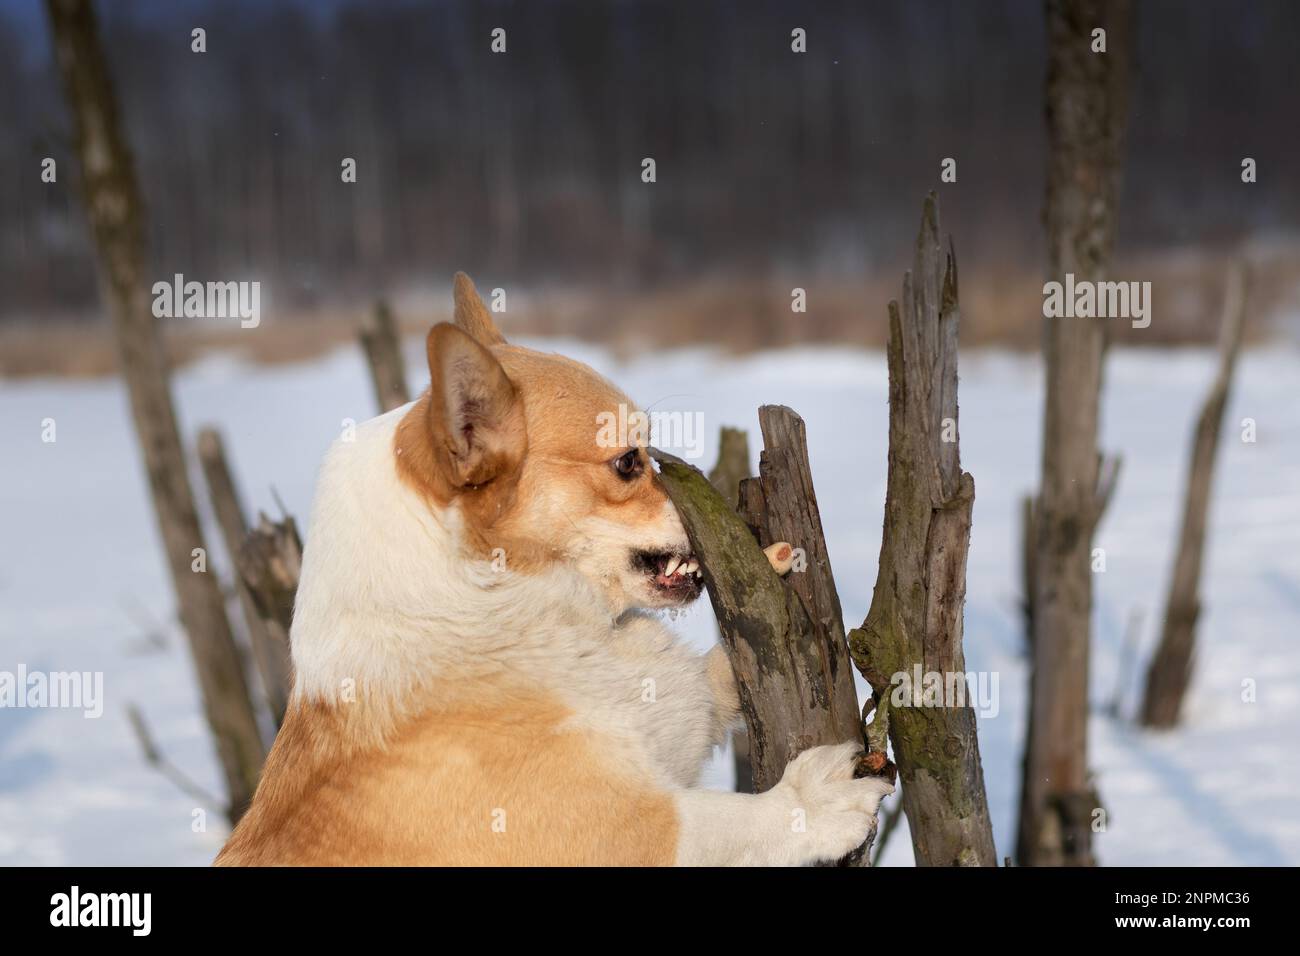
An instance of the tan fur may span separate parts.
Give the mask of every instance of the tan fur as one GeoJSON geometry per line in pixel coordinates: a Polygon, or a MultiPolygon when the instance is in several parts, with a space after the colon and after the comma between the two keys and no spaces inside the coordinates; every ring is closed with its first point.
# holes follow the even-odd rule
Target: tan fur
{"type": "Polygon", "coordinates": [[[395,443],[400,475],[430,501],[444,507],[457,499],[467,519],[467,532],[475,554],[487,558],[496,547],[505,550],[516,569],[525,570],[565,557],[561,544],[572,534],[572,515],[591,515],[629,524],[654,522],[668,500],[667,493],[653,475],[634,483],[620,482],[607,465],[623,448],[601,448],[593,441],[598,413],[636,407],[625,394],[582,364],[559,355],[544,354],[509,345],[499,345],[485,351],[500,365],[517,396],[527,440],[521,468],[515,452],[498,457],[495,477],[474,488],[457,483],[445,447],[448,440],[436,396],[445,384],[435,355],[451,326],[441,325],[429,333],[429,349],[433,383],[400,423],[395,443]],[[516,506],[520,500],[548,503],[540,516],[534,508],[525,517],[516,506]]]}
{"type": "Polygon", "coordinates": [[[490,314],[482,302],[470,277],[463,272],[457,272],[454,277],[453,286],[455,323],[482,345],[491,346],[505,343],[505,339],[493,321],[490,314]]]}
{"type": "Polygon", "coordinates": [[[671,863],[678,829],[670,797],[626,776],[602,756],[602,743],[589,733],[565,727],[566,710],[542,695],[495,691],[489,698],[423,714],[403,727],[383,746],[353,744],[341,706],[294,703],[272,749],[255,802],[215,862],[222,866],[259,865],[666,865],[671,863]]]}
{"type": "MultiPolygon", "coordinates": [[[[482,682],[471,687],[417,682],[402,708],[295,699],[268,759],[255,800],[215,863],[219,865],[670,865],[677,841],[677,818],[669,794],[620,764],[610,740],[568,723],[568,710],[545,692],[482,682]]],[[[623,449],[599,447],[594,440],[598,413],[632,405],[620,391],[580,363],[507,345],[465,275],[456,275],[456,325],[435,325],[426,343],[432,384],[396,427],[393,450],[399,477],[433,508],[460,507],[465,549],[478,558],[504,548],[513,570],[526,572],[565,558],[573,537],[573,515],[595,515],[626,524],[657,521],[668,498],[645,460],[646,475],[634,482],[621,481],[608,465],[623,449]]]]}

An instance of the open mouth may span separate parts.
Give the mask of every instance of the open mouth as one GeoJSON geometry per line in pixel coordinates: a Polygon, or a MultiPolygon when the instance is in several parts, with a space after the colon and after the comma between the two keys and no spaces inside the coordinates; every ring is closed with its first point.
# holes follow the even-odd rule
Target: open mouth
{"type": "Polygon", "coordinates": [[[634,563],[651,578],[653,589],[662,594],[684,600],[694,599],[702,590],[702,573],[697,559],[690,553],[666,551],[640,551],[635,554],[634,563]]]}

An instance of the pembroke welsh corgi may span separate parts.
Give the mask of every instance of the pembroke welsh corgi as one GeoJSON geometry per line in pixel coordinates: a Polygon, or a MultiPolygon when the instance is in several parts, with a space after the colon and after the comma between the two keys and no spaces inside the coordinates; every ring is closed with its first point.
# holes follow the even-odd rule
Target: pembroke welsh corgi
{"type": "Polygon", "coordinates": [[[720,647],[701,657],[678,642],[652,610],[686,605],[701,593],[700,575],[683,527],[647,456],[643,435],[614,448],[597,423],[635,407],[622,392],[581,362],[507,344],[466,275],[455,278],[455,324],[436,324],[426,338],[430,387],[417,401],[363,424],[329,450],[318,479],[291,631],[294,683],[291,702],[250,807],[215,861],[220,865],[797,865],[837,859],[862,844],[891,785],[878,778],[853,779],[856,744],[816,747],[796,757],[776,787],[757,795],[695,789],[703,764],[738,719],[739,704],[731,669],[720,647]]]}

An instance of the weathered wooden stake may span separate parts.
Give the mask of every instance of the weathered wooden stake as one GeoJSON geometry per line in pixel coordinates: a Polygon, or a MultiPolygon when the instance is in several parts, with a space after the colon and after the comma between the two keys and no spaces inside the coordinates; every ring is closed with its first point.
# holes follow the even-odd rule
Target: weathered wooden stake
{"type": "Polygon", "coordinates": [[[257,611],[272,639],[288,649],[294,602],[301,572],[302,543],[293,518],[287,515],[279,522],[273,522],[264,513],[259,515],[259,522],[247,535],[236,559],[238,571],[251,596],[257,611]]]}
{"type": "Polygon", "coordinates": [[[708,476],[710,481],[734,509],[739,506],[740,483],[751,476],[749,452],[748,435],[744,429],[723,426],[720,430],[718,459],[708,476]]]}
{"type": "Polygon", "coordinates": [[[288,642],[268,627],[239,569],[240,554],[249,530],[220,434],[214,427],[200,428],[197,439],[197,449],[222,537],[235,572],[235,584],[245,619],[253,654],[269,709],[277,727],[282,723],[290,691],[291,669],[288,642]]]}
{"type": "MultiPolygon", "coordinates": [[[[764,792],[779,780],[787,763],[801,751],[817,745],[864,740],[850,673],[847,699],[843,699],[846,666],[833,664],[834,652],[801,595],[810,585],[793,583],[799,574],[829,575],[829,563],[809,564],[783,579],[775,573],[749,526],[697,469],[670,455],[655,451],[661,478],[681,516],[702,569],[711,600],[736,677],[750,742],[755,792],[764,792]]],[[[882,752],[863,762],[861,772],[893,776],[893,768],[882,752]]],[[[769,499],[782,495],[790,483],[783,477],[758,486],[769,499]]],[[[824,542],[814,546],[812,529],[804,529],[796,538],[813,555],[825,554],[824,542]]],[[[843,862],[852,865],[867,865],[870,840],[843,862]]],[[[795,415],[786,408],[769,413],[779,418],[795,415]]],[[[791,514],[794,505],[783,501],[779,514],[791,514]]],[[[774,460],[767,474],[783,466],[774,460]]],[[[815,497],[808,506],[815,511],[815,497]]]]}
{"type": "Polygon", "coordinates": [[[888,474],[883,538],[873,599],[864,625],[847,636],[853,659],[871,685],[878,705],[888,700],[890,737],[902,784],[902,797],[918,865],[997,866],[979,752],[974,711],[966,700],[944,700],[942,706],[916,706],[911,693],[895,698],[896,675],[938,674],[945,685],[966,687],[962,641],[967,559],[975,488],[971,475],[961,470],[957,426],[958,283],[954,253],[941,247],[937,199],[932,193],[926,200],[912,270],[904,276],[902,303],[890,302],[888,474]]]}
{"type": "Polygon", "coordinates": [[[740,485],[740,512],[764,549],[778,541],[790,542],[794,550],[794,567],[782,582],[795,593],[809,618],[812,632],[807,639],[828,693],[820,703],[828,712],[824,718],[837,740],[849,740],[862,735],[862,712],[858,703],[840,603],[834,581],[809,463],[804,421],[788,406],[760,406],[759,417],[764,446],[760,454],[759,478],[746,478],[740,485]]]}
{"type": "Polygon", "coordinates": [[[246,679],[216,575],[196,563],[206,551],[170,392],[169,369],[148,294],[143,207],[130,154],[123,135],[107,62],[100,44],[93,6],[88,0],[46,0],[55,56],[74,123],[85,205],[95,247],[102,292],[115,328],[120,370],[130,398],[132,414],[181,619],[197,674],[205,713],[224,774],[230,819],[237,820],[251,799],[266,753],[249,696],[246,679]]]}
{"type": "MultiPolygon", "coordinates": [[[[720,430],[718,459],[707,478],[733,508],[737,507],[741,482],[750,476],[750,464],[748,438],[746,430],[724,426],[720,430]]],[[[735,791],[753,793],[753,773],[747,732],[741,728],[732,734],[733,763],[735,775],[735,791]]]]}
{"type": "Polygon", "coordinates": [[[1032,658],[1032,651],[1034,627],[1034,613],[1033,606],[1036,587],[1036,556],[1037,532],[1034,495],[1026,494],[1022,499],[1019,547],[1020,551],[1022,588],[1021,609],[1024,630],[1023,634],[1028,655],[1032,658]]]}
{"type": "Polygon", "coordinates": [[[358,336],[369,367],[377,402],[382,413],[403,405],[410,401],[398,332],[392,312],[385,302],[380,301],[363,320],[358,336]]]}
{"type": "Polygon", "coordinates": [[[1185,494],[1184,513],[1167,600],[1161,641],[1148,669],[1141,721],[1148,728],[1170,728],[1177,723],[1194,662],[1196,624],[1200,610],[1199,589],[1216,452],[1244,327],[1246,278],[1244,268],[1238,264],[1228,274],[1219,345],[1218,371],[1197,420],[1185,494]]]}

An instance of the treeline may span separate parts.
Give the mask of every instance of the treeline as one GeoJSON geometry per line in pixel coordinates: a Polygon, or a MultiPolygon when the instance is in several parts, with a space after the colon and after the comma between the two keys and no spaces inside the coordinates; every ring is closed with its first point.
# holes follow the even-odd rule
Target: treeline
{"type": "MultiPolygon", "coordinates": [[[[1044,26],[1038,0],[789,4],[772,0],[662,0],[642,3],[335,0],[321,3],[139,2],[100,4],[106,41],[148,209],[152,260],[159,276],[272,280],[279,305],[300,307],[445,279],[458,267],[501,281],[580,283],[634,289],[717,273],[747,276],[855,275],[892,264],[899,236],[911,229],[917,197],[941,185],[947,224],[962,240],[968,269],[989,258],[1039,271],[1042,260],[1044,26]],[[938,183],[943,158],[957,159],[957,183],[938,183]],[[790,51],[795,26],[807,31],[807,54],[790,51]],[[191,29],[205,29],[207,53],[191,52],[191,29]],[[344,158],[357,161],[356,184],[340,180],[344,158]],[[491,52],[491,31],[505,29],[506,53],[491,52]],[[646,157],[656,161],[657,183],[640,181],[646,157]]],[[[1300,212],[1300,179],[1292,175],[1300,142],[1292,47],[1300,31],[1300,4],[1152,1],[1139,9],[1138,65],[1121,226],[1123,242],[1140,246],[1228,240],[1254,230],[1293,227],[1300,212]],[[1245,155],[1259,162],[1259,182],[1244,187],[1238,174],[1245,155]]],[[[0,11],[0,318],[86,313],[95,303],[93,266],[77,205],[69,129],[42,19],[0,11]],[[40,181],[45,156],[57,161],[57,184],[40,181]]]]}

